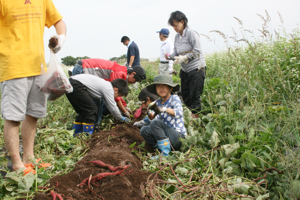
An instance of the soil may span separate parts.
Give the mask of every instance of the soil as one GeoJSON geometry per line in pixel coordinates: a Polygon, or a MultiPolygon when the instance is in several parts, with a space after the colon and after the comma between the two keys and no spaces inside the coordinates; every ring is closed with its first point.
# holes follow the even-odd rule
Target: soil
{"type": "Polygon", "coordinates": [[[55,48],[58,43],[58,39],[54,37],[51,37],[49,40],[49,44],[47,45],[51,48],[55,48]]]}
{"type": "MultiPolygon", "coordinates": [[[[149,145],[145,144],[144,150],[139,149],[138,147],[144,140],[141,136],[138,128],[132,126],[132,124],[117,124],[115,128],[108,131],[101,131],[98,133],[94,133],[88,143],[89,149],[85,157],[79,161],[71,172],[67,174],[55,177],[51,180],[49,188],[51,188],[57,193],[66,195],[62,198],[72,200],[72,199],[89,200],[101,199],[110,200],[134,200],[149,199],[143,195],[143,189],[148,178],[151,173],[141,170],[142,164],[137,154],[139,154],[143,151],[153,152],[153,148],[149,145]],[[106,168],[97,167],[88,162],[98,160],[115,167],[118,166],[131,165],[122,174],[113,176],[108,176],[93,184],[91,184],[91,188],[90,190],[86,184],[82,187],[77,186],[84,179],[102,172],[111,172],[106,168]],[[128,147],[135,142],[137,142],[133,148],[128,147]],[[132,153],[133,150],[137,153],[132,153]]],[[[48,193],[39,193],[33,198],[36,200],[49,200],[54,199],[48,193]]]]}

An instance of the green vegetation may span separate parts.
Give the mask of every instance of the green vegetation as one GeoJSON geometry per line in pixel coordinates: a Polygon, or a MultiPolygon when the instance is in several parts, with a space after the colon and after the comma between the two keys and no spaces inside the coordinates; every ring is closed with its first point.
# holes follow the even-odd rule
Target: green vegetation
{"type": "MultiPolygon", "coordinates": [[[[149,180],[144,192],[155,199],[300,199],[300,105],[300,81],[299,77],[300,69],[300,33],[298,29],[289,34],[279,30],[274,36],[263,28],[261,32],[261,39],[256,41],[247,41],[246,31],[239,22],[245,33],[243,37],[238,39],[236,35],[230,37],[238,44],[234,47],[230,47],[225,51],[205,56],[208,68],[203,97],[203,111],[199,114],[200,118],[192,120],[190,111],[185,108],[184,114],[188,135],[184,141],[181,151],[171,153],[170,157],[164,157],[159,161],[150,160],[147,154],[141,157],[145,169],[153,172],[152,178],[159,174],[164,180],[159,179],[149,180]],[[237,45],[242,41],[245,45],[237,45]]],[[[43,157],[44,161],[51,161],[53,165],[50,170],[44,171],[39,168],[35,177],[28,176],[24,178],[17,172],[8,172],[8,179],[0,179],[0,199],[14,199],[20,196],[30,197],[38,190],[37,186],[45,184],[52,177],[58,174],[67,173],[83,155],[86,148],[85,138],[73,138],[71,128],[75,113],[65,96],[54,102],[48,102],[48,113],[46,118],[39,121],[35,149],[36,155],[43,157]]],[[[126,99],[130,108],[134,110],[139,106],[135,103],[140,89],[151,83],[158,70],[158,62],[146,62],[141,65],[147,70],[147,79],[138,85],[139,89],[132,89],[126,99]]],[[[3,151],[4,145],[3,133],[0,139],[0,166],[6,166],[7,160],[3,151]]],[[[110,129],[111,119],[105,118],[102,122],[102,128],[110,129]]],[[[174,76],[174,82],[179,83],[180,79],[174,76]]],[[[219,31],[218,33],[227,41],[229,40],[219,31]]],[[[0,120],[0,126],[3,131],[3,120],[0,120]]],[[[175,68],[178,72],[180,67],[176,64],[175,68]]]]}
{"type": "Polygon", "coordinates": [[[71,56],[67,56],[63,58],[61,58],[62,62],[62,64],[66,65],[67,66],[74,66],[78,60],[83,59],[88,59],[90,58],[86,56],[82,57],[77,57],[75,58],[71,56]]]}
{"type": "Polygon", "coordinates": [[[122,60],[126,61],[127,59],[126,54],[124,54],[118,57],[113,57],[108,60],[113,61],[118,62],[122,60]]]}

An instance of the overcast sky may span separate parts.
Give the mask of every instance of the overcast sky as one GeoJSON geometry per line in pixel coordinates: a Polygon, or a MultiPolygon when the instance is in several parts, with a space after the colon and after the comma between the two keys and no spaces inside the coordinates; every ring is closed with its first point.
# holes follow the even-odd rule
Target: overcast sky
{"type": "MultiPolygon", "coordinates": [[[[204,53],[211,53],[220,49],[224,49],[224,44],[222,38],[217,34],[210,31],[215,30],[219,30],[229,36],[233,35],[233,28],[239,35],[239,25],[237,20],[232,17],[237,17],[242,21],[245,28],[250,30],[259,35],[257,30],[260,29],[263,22],[257,14],[266,16],[265,11],[266,9],[272,19],[269,25],[269,30],[280,29],[282,24],[278,12],[279,12],[284,22],[283,27],[289,32],[299,27],[300,17],[300,0],[254,0],[250,1],[240,0],[213,0],[209,1],[191,0],[167,0],[163,1],[159,0],[112,0],[108,1],[98,0],[52,0],[61,14],[67,26],[67,34],[66,41],[62,49],[57,55],[59,59],[67,56],[80,57],[87,56],[93,58],[109,59],[113,57],[119,57],[127,52],[127,48],[120,41],[122,36],[126,35],[138,45],[141,58],[155,59],[159,57],[160,41],[156,32],[163,28],[168,28],[170,31],[170,38],[174,41],[175,31],[167,23],[171,12],[179,10],[186,14],[189,26],[200,34],[204,34],[215,40],[215,43],[209,41],[205,37],[201,36],[201,43],[204,53]]],[[[55,34],[55,30],[52,26],[50,29],[45,28],[45,50],[46,62],[49,62],[49,50],[47,46],[49,38],[55,34]]]]}

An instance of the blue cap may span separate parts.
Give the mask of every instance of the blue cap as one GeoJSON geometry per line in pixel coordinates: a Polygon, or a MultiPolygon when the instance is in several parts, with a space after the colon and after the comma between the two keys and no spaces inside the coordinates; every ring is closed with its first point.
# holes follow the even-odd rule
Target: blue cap
{"type": "Polygon", "coordinates": [[[160,33],[164,35],[169,35],[169,30],[165,28],[163,28],[159,31],[156,32],[159,33],[160,33]]]}

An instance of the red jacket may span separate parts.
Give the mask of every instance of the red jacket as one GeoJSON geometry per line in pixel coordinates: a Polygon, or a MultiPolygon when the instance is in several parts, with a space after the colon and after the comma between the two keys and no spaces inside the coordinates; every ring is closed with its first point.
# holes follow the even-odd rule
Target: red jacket
{"type": "Polygon", "coordinates": [[[106,80],[110,82],[118,78],[120,78],[126,80],[127,80],[127,70],[126,66],[124,66],[120,65],[115,62],[109,60],[99,59],[83,59],[82,61],[83,73],[86,74],[90,74],[95,75],[106,80]]]}

